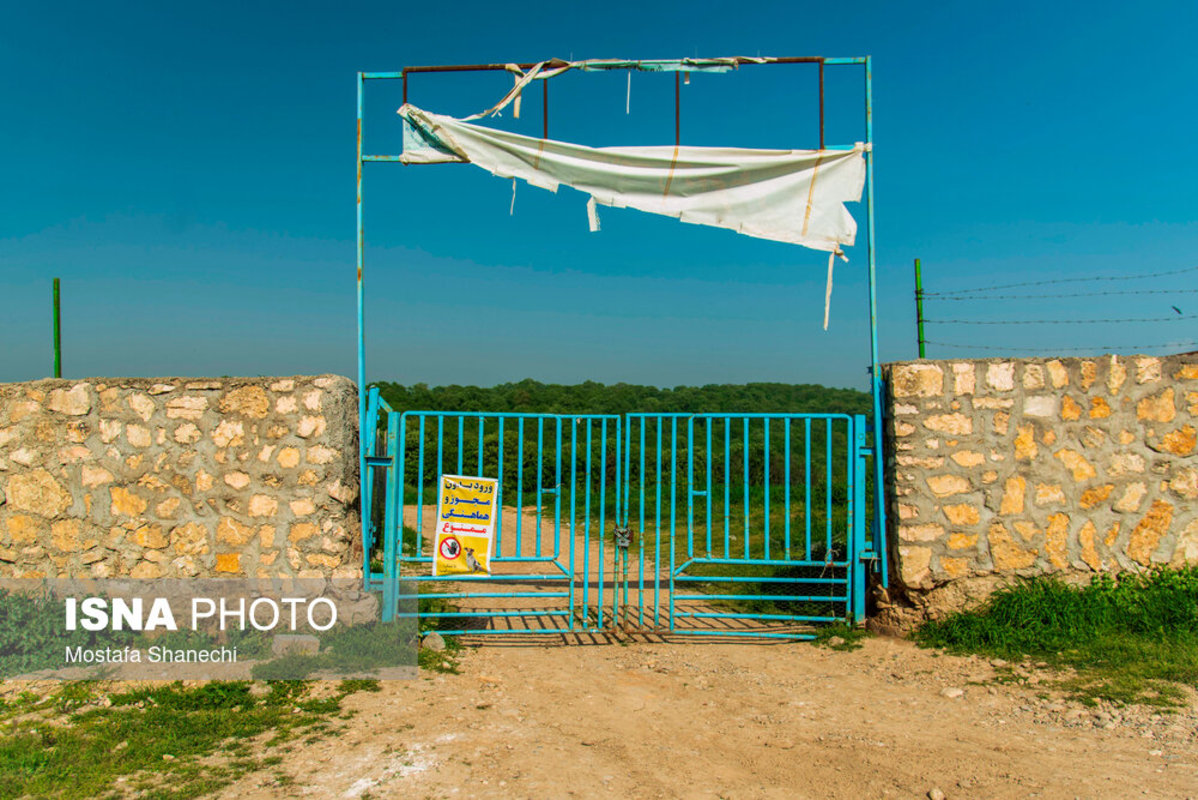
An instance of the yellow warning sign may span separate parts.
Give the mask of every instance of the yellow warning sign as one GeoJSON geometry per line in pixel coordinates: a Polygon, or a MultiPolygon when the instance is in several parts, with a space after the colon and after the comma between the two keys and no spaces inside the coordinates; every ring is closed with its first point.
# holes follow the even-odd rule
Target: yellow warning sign
{"type": "Polygon", "coordinates": [[[442,475],[440,480],[435,540],[433,575],[475,574],[490,574],[490,563],[495,524],[498,483],[496,479],[472,476],[442,475]]]}

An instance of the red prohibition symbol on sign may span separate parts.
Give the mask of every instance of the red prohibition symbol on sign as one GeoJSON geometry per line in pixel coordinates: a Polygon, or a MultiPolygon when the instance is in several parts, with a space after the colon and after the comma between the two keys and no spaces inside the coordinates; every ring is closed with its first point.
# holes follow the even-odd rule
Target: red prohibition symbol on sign
{"type": "Polygon", "coordinates": [[[439,552],[442,558],[449,560],[455,560],[460,554],[462,549],[460,542],[456,537],[450,536],[443,538],[439,546],[439,552]]]}

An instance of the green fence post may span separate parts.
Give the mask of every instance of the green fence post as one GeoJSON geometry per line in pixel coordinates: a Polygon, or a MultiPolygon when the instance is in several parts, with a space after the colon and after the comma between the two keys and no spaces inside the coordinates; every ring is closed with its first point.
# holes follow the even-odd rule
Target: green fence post
{"type": "Polygon", "coordinates": [[[923,307],[923,293],[921,275],[921,266],[920,259],[916,258],[914,261],[915,279],[915,295],[917,319],[917,328],[918,354],[920,359],[925,358],[925,347],[923,307]]]}
{"type": "Polygon", "coordinates": [[[53,278],[52,302],[54,364],[53,377],[61,379],[61,343],[60,320],[60,278],[53,278]]]}

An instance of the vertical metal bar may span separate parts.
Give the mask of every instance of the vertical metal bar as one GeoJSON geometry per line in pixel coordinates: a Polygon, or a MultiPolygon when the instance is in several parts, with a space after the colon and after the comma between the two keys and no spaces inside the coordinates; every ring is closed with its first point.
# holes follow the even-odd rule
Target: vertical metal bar
{"type": "MultiPolygon", "coordinates": [[[[854,415],[853,466],[855,474],[853,480],[853,491],[848,503],[856,509],[853,518],[853,538],[856,543],[851,562],[850,568],[853,578],[854,622],[861,625],[865,619],[865,572],[860,560],[860,555],[864,548],[865,519],[865,494],[866,468],[863,452],[866,446],[866,415],[854,415]]],[[[884,561],[885,554],[879,554],[884,561]]]]}
{"type": "MultiPolygon", "coordinates": [[[[694,415],[687,419],[687,498],[688,508],[687,531],[687,558],[693,558],[694,552],[693,546],[694,504],[694,477],[693,472],[694,452],[694,415]]],[[[671,624],[673,627],[673,601],[671,592],[671,624]]]]}
{"type": "MultiPolygon", "coordinates": [[[[583,518],[584,530],[584,570],[585,576],[583,602],[584,620],[586,619],[587,603],[587,596],[590,579],[590,573],[589,562],[591,517],[590,513],[591,499],[591,483],[592,421],[588,417],[586,423],[585,491],[584,514],[583,518]]],[[[598,601],[598,616],[601,620],[602,610],[602,585],[600,581],[598,601]]],[[[600,576],[603,571],[600,564],[600,576]]]]}
{"type": "Polygon", "coordinates": [[[819,90],[819,148],[822,150],[825,146],[825,80],[824,61],[821,59],[818,66],[819,90]]]}
{"type": "Polygon", "coordinates": [[[676,147],[680,145],[680,72],[675,72],[675,131],[676,147]]]}
{"type": "Polygon", "coordinates": [[[791,422],[790,418],[785,418],[784,433],[785,440],[784,451],[785,473],[785,496],[784,500],[785,518],[785,543],[784,558],[789,560],[791,549],[791,428],[791,422]]]}
{"type": "Polygon", "coordinates": [[[53,378],[62,378],[61,363],[61,342],[60,289],[60,278],[54,277],[52,283],[52,309],[53,331],[53,349],[54,353],[53,370],[53,378]]]}
{"type": "Polygon", "coordinates": [[[730,444],[731,418],[725,416],[725,427],[724,470],[723,474],[725,491],[724,496],[724,558],[730,558],[730,522],[731,514],[730,497],[731,475],[730,444]]]}
{"type": "Polygon", "coordinates": [[[881,403],[882,384],[880,372],[878,348],[876,285],[876,249],[874,215],[873,134],[872,97],[872,56],[866,56],[864,65],[865,75],[867,197],[867,242],[868,248],[871,350],[872,423],[873,435],[871,455],[874,469],[874,485],[873,489],[874,509],[873,522],[875,534],[875,546],[879,551],[882,586],[888,586],[888,560],[885,553],[886,513],[884,498],[884,463],[881,403]]]}
{"type": "Polygon", "coordinates": [[[497,483],[498,485],[497,496],[496,541],[496,553],[502,556],[502,531],[503,509],[503,468],[505,452],[505,442],[504,429],[505,417],[499,416],[498,421],[497,483]]]}
{"type": "Polygon", "coordinates": [[[829,417],[825,422],[825,512],[826,544],[825,561],[831,561],[833,556],[832,521],[832,497],[833,489],[832,466],[832,430],[833,420],[829,417]]]}
{"type": "Polygon", "coordinates": [[[750,559],[750,510],[751,504],[749,490],[749,453],[750,449],[749,442],[750,437],[749,420],[747,416],[743,421],[742,459],[743,465],[743,495],[744,543],[744,555],[745,559],[750,559]]]}
{"type": "MultiPolygon", "coordinates": [[[[390,445],[391,463],[387,469],[387,495],[385,503],[384,528],[384,547],[383,621],[391,621],[396,618],[398,598],[397,567],[397,538],[398,528],[396,520],[401,501],[399,473],[402,463],[398,457],[398,448],[390,445]]],[[[389,443],[398,442],[400,414],[392,412],[388,419],[388,435],[389,443]]]]}
{"type": "Polygon", "coordinates": [[[456,473],[461,476],[464,471],[464,448],[465,444],[464,437],[464,416],[458,416],[457,454],[457,468],[456,473]]]}
{"type": "Polygon", "coordinates": [[[549,139],[549,105],[548,90],[549,80],[542,80],[543,94],[543,139],[549,139]]]}
{"type": "Polygon", "coordinates": [[[764,515],[764,528],[763,532],[764,544],[764,558],[768,560],[770,556],[770,517],[769,504],[770,496],[769,445],[770,434],[769,417],[763,419],[764,442],[763,453],[764,515]]]}
{"type": "MultiPolygon", "coordinates": [[[[575,588],[577,577],[575,569],[576,559],[575,553],[576,543],[576,507],[577,485],[577,418],[571,418],[570,478],[570,507],[569,511],[570,553],[569,603],[570,619],[570,631],[575,630],[575,588]]],[[[582,619],[585,626],[586,614],[585,596],[588,577],[586,566],[586,550],[584,546],[583,594],[582,619]]]]}
{"type": "Polygon", "coordinates": [[[713,521],[713,512],[711,495],[713,486],[712,439],[713,417],[706,417],[706,444],[705,451],[706,479],[704,501],[706,513],[706,553],[709,558],[712,553],[713,521]]]}
{"type": "MultiPolygon", "coordinates": [[[[605,516],[606,508],[607,421],[604,416],[601,420],[600,453],[599,522],[598,528],[601,544],[606,538],[605,516]]],[[[617,618],[617,607],[619,600],[619,586],[616,582],[619,573],[614,571],[613,576],[612,620],[613,626],[617,618]]],[[[620,554],[617,548],[615,557],[618,561],[620,554]]],[[[600,565],[602,570],[602,558],[600,565]]]]}
{"type": "Polygon", "coordinates": [[[917,323],[917,334],[918,356],[921,359],[925,358],[925,342],[924,327],[923,304],[923,295],[921,275],[921,262],[918,257],[914,261],[915,285],[915,296],[917,323]]]}
{"type": "MultiPolygon", "coordinates": [[[[417,523],[416,527],[418,531],[423,531],[422,520],[422,514],[424,502],[423,496],[424,482],[424,449],[425,429],[426,419],[424,415],[420,415],[419,420],[419,427],[420,445],[418,449],[418,465],[417,488],[416,503],[417,501],[417,523]]],[[[407,432],[401,428],[401,435],[407,432]]]]}
{"type": "MultiPolygon", "coordinates": [[[[359,481],[365,481],[367,477],[365,436],[366,419],[365,346],[364,311],[364,250],[362,166],[364,102],[364,80],[362,72],[357,72],[357,147],[356,184],[356,263],[357,283],[356,310],[358,331],[357,346],[357,367],[359,411],[359,481]]],[[[367,506],[368,494],[360,491],[360,518],[363,526],[369,525],[371,509],[367,506]]]]}
{"type": "Polygon", "coordinates": [[[408,99],[408,75],[406,69],[402,73],[402,102],[407,105],[408,99]]]}
{"type": "Polygon", "coordinates": [[[522,553],[522,532],[523,502],[524,498],[523,491],[523,479],[524,463],[523,459],[524,441],[524,417],[518,417],[518,461],[517,494],[518,500],[516,522],[516,546],[515,550],[516,554],[522,553]]]}
{"type": "Polygon", "coordinates": [[[541,557],[542,536],[543,454],[544,433],[543,428],[544,417],[537,417],[537,442],[536,493],[535,545],[534,556],[541,557]]]}
{"type": "MultiPolygon", "coordinates": [[[[670,629],[673,630],[673,617],[675,561],[676,513],[677,474],[677,417],[671,417],[671,501],[670,524],[670,573],[668,585],[670,599],[668,612],[670,625],[670,629]]],[[[660,554],[658,558],[658,575],[660,571],[660,554]]],[[[660,553],[660,539],[658,543],[660,553]]]]}
{"type": "MultiPolygon", "coordinates": [[[[437,471],[436,475],[437,485],[437,501],[439,504],[439,495],[441,478],[444,469],[443,462],[444,420],[444,415],[438,413],[437,418],[437,471]]],[[[422,532],[418,531],[417,536],[417,546],[416,553],[419,554],[422,548],[422,532]]],[[[423,484],[417,488],[423,497],[424,488],[423,484]]],[[[435,532],[433,540],[435,544],[435,532]]]]}
{"type": "MultiPolygon", "coordinates": [[[[605,549],[605,536],[600,525],[598,539],[599,546],[598,563],[598,581],[596,605],[597,615],[597,626],[602,629],[604,608],[604,571],[605,549]]],[[[587,442],[588,446],[587,465],[588,482],[587,497],[587,509],[588,529],[590,524],[590,506],[591,484],[590,480],[592,451],[591,436],[592,419],[588,419],[588,429],[587,442]]],[[[600,461],[601,468],[604,465],[600,461]]]]}
{"type": "MultiPolygon", "coordinates": [[[[658,624],[659,599],[658,595],[660,588],[659,574],[660,570],[660,553],[662,518],[662,453],[663,418],[659,415],[657,419],[657,450],[656,473],[657,478],[656,495],[657,499],[656,508],[655,543],[654,559],[655,567],[653,582],[654,590],[654,602],[653,625],[655,629],[658,624]]],[[[642,563],[642,577],[645,568],[642,563]]],[[[642,531],[642,543],[645,536],[642,531]]]]}
{"type": "Polygon", "coordinates": [[[477,475],[481,477],[485,476],[484,465],[484,425],[485,417],[480,415],[478,419],[477,466],[477,475]]]}
{"type": "Polygon", "coordinates": [[[562,420],[559,415],[555,420],[555,483],[554,546],[553,557],[555,561],[560,558],[561,520],[561,492],[562,488],[561,471],[562,429],[562,420]]]}
{"type": "Polygon", "coordinates": [[[805,559],[812,560],[812,522],[811,489],[811,470],[812,466],[811,453],[811,444],[812,422],[808,417],[805,421],[805,463],[804,467],[805,487],[804,515],[805,519],[805,559]]]}

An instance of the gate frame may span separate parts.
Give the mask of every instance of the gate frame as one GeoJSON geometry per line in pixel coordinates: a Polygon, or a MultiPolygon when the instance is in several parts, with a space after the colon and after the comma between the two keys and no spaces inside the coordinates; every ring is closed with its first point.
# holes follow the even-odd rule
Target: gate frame
{"type": "MultiPolygon", "coordinates": [[[[824,66],[863,66],[866,179],[865,195],[870,341],[870,374],[872,413],[866,424],[874,433],[872,447],[866,447],[866,429],[856,432],[858,457],[872,457],[874,482],[872,550],[862,550],[854,566],[854,585],[861,576],[862,592],[855,592],[854,607],[860,597],[861,615],[853,614],[857,623],[864,621],[864,561],[877,562],[882,586],[888,586],[888,560],[886,556],[886,513],[882,443],[882,382],[878,349],[874,202],[872,82],[872,56],[853,57],[780,57],[764,62],[748,59],[733,59],[735,66],[772,66],[786,64],[818,64],[819,89],[819,149],[851,149],[852,145],[825,145],[824,138],[825,121],[824,66]]],[[[374,162],[400,162],[401,154],[363,154],[363,135],[366,81],[376,80],[401,80],[406,103],[409,74],[448,72],[508,71],[508,64],[477,64],[469,65],[407,66],[396,72],[357,72],[357,179],[356,204],[357,228],[357,294],[359,430],[359,466],[364,582],[367,589],[383,588],[384,576],[372,574],[369,559],[377,534],[372,523],[373,468],[395,469],[396,447],[388,447],[389,456],[376,456],[374,432],[378,424],[379,397],[375,388],[366,391],[364,291],[365,240],[364,233],[363,164],[374,162]],[[368,445],[366,432],[372,432],[368,445]]],[[[642,63],[660,68],[666,63],[675,73],[675,142],[680,144],[680,73],[690,71],[685,62],[704,59],[680,59],[664,61],[632,61],[622,69],[642,70],[642,63]]],[[[543,80],[544,138],[548,138],[548,80],[543,80]]],[[[394,523],[392,503],[388,502],[384,527],[394,523]]],[[[854,495],[865,493],[863,479],[854,485],[854,495]]],[[[535,63],[517,64],[522,71],[535,67],[535,63]]]]}

